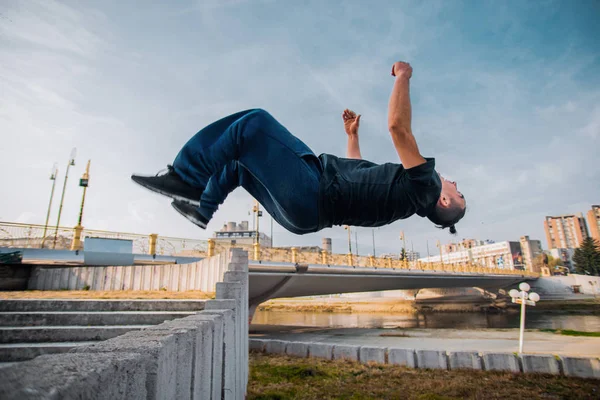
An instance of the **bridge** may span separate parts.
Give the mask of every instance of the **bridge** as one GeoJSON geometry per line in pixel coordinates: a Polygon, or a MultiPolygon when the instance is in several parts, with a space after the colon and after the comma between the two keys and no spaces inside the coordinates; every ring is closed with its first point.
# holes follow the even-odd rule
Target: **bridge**
{"type": "MultiPolygon", "coordinates": [[[[161,238],[156,235],[142,235],[105,231],[77,230],[66,228],[59,228],[58,249],[40,249],[50,239],[42,234],[43,226],[8,223],[0,223],[0,253],[18,250],[23,256],[22,264],[43,265],[35,268],[28,287],[39,289],[80,289],[85,286],[95,290],[157,290],[163,288],[174,290],[198,290],[213,291],[215,279],[219,275],[218,266],[215,271],[200,270],[197,266],[199,261],[228,251],[231,247],[217,243],[213,240],[202,241],[178,238],[161,238]],[[130,240],[136,253],[127,254],[91,251],[82,245],[84,239],[100,238],[130,240]],[[114,260],[126,260],[120,264],[114,260]]],[[[357,256],[353,254],[333,254],[326,251],[301,251],[296,248],[261,248],[257,243],[252,246],[234,246],[244,248],[249,253],[249,303],[252,309],[268,299],[359,292],[408,289],[427,289],[473,287],[491,291],[507,288],[525,280],[534,280],[540,275],[530,271],[496,268],[491,268],[475,262],[454,264],[398,260],[387,257],[357,256]]],[[[56,232],[49,232],[52,243],[56,232]]]]}

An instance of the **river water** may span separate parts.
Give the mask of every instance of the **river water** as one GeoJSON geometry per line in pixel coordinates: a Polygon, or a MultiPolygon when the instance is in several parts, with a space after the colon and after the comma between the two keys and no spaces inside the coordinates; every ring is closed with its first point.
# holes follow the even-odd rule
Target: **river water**
{"type": "MultiPolygon", "coordinates": [[[[340,328],[409,328],[464,329],[519,329],[519,313],[463,313],[453,312],[418,314],[359,313],[331,313],[276,311],[257,311],[253,319],[253,324],[305,326],[340,328]]],[[[600,315],[571,315],[532,311],[526,315],[526,329],[564,329],[594,332],[600,332],[600,315]]]]}

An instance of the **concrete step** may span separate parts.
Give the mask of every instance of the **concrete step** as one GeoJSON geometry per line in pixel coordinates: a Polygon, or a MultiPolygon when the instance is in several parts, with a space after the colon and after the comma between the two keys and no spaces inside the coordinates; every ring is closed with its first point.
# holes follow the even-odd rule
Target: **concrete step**
{"type": "Polygon", "coordinates": [[[123,334],[132,330],[136,330],[148,327],[153,325],[126,325],[124,326],[49,326],[27,327],[0,327],[0,343],[4,344],[11,343],[53,342],[69,342],[106,340],[123,334]]]}
{"type": "Polygon", "coordinates": [[[40,355],[47,354],[63,353],[67,352],[73,348],[79,346],[89,345],[97,343],[97,341],[88,341],[84,342],[74,342],[52,343],[24,343],[4,344],[0,344],[0,362],[14,362],[30,360],[40,355]]]}
{"type": "Polygon", "coordinates": [[[89,300],[72,300],[50,299],[17,299],[13,300],[4,300],[0,301],[0,312],[17,311],[23,312],[36,311],[183,311],[196,312],[204,309],[205,300],[169,300],[133,299],[97,300],[93,299],[89,300]]]}
{"type": "Polygon", "coordinates": [[[30,326],[63,325],[74,326],[72,325],[95,326],[118,325],[152,325],[159,324],[165,321],[188,316],[194,314],[194,312],[184,312],[180,311],[176,312],[169,311],[165,312],[147,312],[141,311],[115,312],[100,311],[96,312],[0,312],[0,326],[9,327],[30,326]]]}

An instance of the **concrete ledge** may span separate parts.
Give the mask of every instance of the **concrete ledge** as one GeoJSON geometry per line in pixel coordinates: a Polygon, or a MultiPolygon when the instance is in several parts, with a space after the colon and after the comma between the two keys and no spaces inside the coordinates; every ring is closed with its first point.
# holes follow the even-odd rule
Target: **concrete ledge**
{"type": "Polygon", "coordinates": [[[309,357],[322,358],[329,360],[333,359],[333,345],[324,343],[309,343],[309,357]]]}
{"type": "Polygon", "coordinates": [[[33,360],[17,364],[10,367],[0,369],[0,398],[5,400],[46,399],[147,399],[146,386],[146,371],[142,360],[143,356],[139,354],[117,352],[115,353],[44,355],[33,360]]]}
{"type": "Polygon", "coordinates": [[[561,367],[560,363],[558,359],[552,355],[528,355],[522,354],[521,358],[523,370],[524,373],[539,373],[559,375],[561,374],[561,367]]]}
{"type": "Polygon", "coordinates": [[[418,368],[435,369],[440,369],[447,370],[448,368],[447,356],[445,351],[431,350],[417,350],[416,352],[418,368]]]}
{"type": "Polygon", "coordinates": [[[359,358],[362,363],[375,362],[375,363],[386,364],[386,348],[378,347],[362,346],[359,351],[359,358]]]}
{"type": "Polygon", "coordinates": [[[417,368],[417,361],[415,351],[414,349],[406,349],[388,348],[388,363],[390,364],[404,366],[411,368],[417,368]]]}
{"type": "Polygon", "coordinates": [[[339,345],[335,344],[333,348],[333,359],[336,360],[341,359],[357,361],[359,360],[359,352],[360,346],[346,345],[339,345]]]}
{"type": "Polygon", "coordinates": [[[600,379],[600,360],[596,358],[587,358],[565,357],[560,357],[562,363],[564,374],[567,376],[571,376],[585,378],[593,378],[600,379]]]}
{"type": "Polygon", "coordinates": [[[466,352],[459,351],[455,352],[448,352],[449,364],[450,369],[454,370],[457,369],[468,369],[481,370],[483,369],[482,360],[477,352],[466,352]]]}
{"type": "Polygon", "coordinates": [[[70,311],[80,311],[84,312],[101,311],[184,311],[194,312],[203,310],[206,300],[185,300],[147,299],[139,300],[131,299],[99,300],[95,299],[91,300],[49,299],[3,299],[0,303],[0,312],[15,311],[22,312],[39,311],[53,311],[60,310],[64,312],[70,311]]]}
{"type": "Polygon", "coordinates": [[[55,343],[49,343],[26,343],[0,344],[0,362],[17,362],[30,360],[41,355],[64,353],[68,352],[73,348],[94,344],[96,342],[69,342],[63,343],[59,342],[55,343]]]}
{"type": "Polygon", "coordinates": [[[512,372],[516,373],[520,372],[520,368],[519,361],[516,355],[509,353],[483,353],[483,361],[485,370],[490,371],[501,371],[512,372]]]}
{"type": "Polygon", "coordinates": [[[66,342],[97,341],[110,339],[124,334],[130,331],[148,327],[148,325],[136,326],[138,325],[130,325],[128,326],[45,326],[23,327],[0,327],[0,343],[4,344],[11,343],[35,343],[66,342]]]}
{"type": "Polygon", "coordinates": [[[265,351],[265,347],[267,340],[261,339],[250,339],[249,342],[249,349],[253,351],[263,352],[265,351]]]}
{"type": "Polygon", "coordinates": [[[288,342],[287,341],[277,340],[266,340],[265,347],[265,352],[275,354],[285,354],[285,349],[288,342]]]}
{"type": "Polygon", "coordinates": [[[309,343],[301,342],[289,342],[286,347],[286,354],[293,356],[299,357],[306,358],[308,357],[309,343]]]}
{"type": "Polygon", "coordinates": [[[156,331],[145,331],[130,332],[122,336],[92,345],[74,349],[70,351],[80,354],[85,353],[106,353],[115,354],[123,352],[140,354],[139,365],[143,367],[146,372],[146,390],[148,399],[176,398],[177,347],[176,338],[172,333],[156,331]]]}

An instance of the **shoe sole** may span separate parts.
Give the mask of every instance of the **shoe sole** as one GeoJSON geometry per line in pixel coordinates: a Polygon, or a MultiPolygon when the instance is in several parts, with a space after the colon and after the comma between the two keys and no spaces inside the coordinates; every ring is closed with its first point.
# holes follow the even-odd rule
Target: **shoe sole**
{"type": "Polygon", "coordinates": [[[200,200],[192,200],[188,198],[177,195],[163,191],[154,187],[139,181],[136,181],[132,176],[132,181],[145,188],[155,193],[163,195],[172,199],[196,206],[200,206],[200,200]]]}
{"type": "Polygon", "coordinates": [[[171,203],[171,204],[176,211],[183,216],[188,220],[194,224],[202,229],[206,229],[207,225],[202,222],[196,220],[192,218],[187,214],[183,212],[174,205],[174,202],[171,203]]]}

